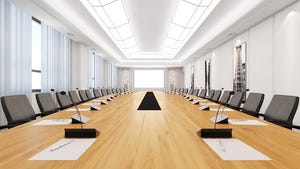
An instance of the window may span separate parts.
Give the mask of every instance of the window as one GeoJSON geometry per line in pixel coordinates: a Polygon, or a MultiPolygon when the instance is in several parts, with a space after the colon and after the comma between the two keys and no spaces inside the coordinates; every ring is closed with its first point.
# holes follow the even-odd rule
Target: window
{"type": "Polygon", "coordinates": [[[137,88],[164,88],[164,70],[134,70],[134,87],[137,88]]]}
{"type": "Polygon", "coordinates": [[[41,23],[38,19],[34,18],[32,18],[32,92],[41,92],[41,23]]]}

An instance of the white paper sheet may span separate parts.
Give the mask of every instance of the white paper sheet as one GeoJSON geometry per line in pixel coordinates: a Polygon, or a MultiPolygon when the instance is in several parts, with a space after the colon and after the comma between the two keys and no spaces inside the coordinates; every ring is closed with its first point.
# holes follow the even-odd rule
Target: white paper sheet
{"type": "MultiPolygon", "coordinates": [[[[221,108],[220,109],[221,110],[219,111],[237,111],[229,108],[224,108],[225,109],[223,110],[223,108],[221,108]]],[[[219,108],[210,108],[211,111],[217,111],[218,109],[219,108]]]]}
{"type": "MultiPolygon", "coordinates": [[[[90,108],[79,108],[79,111],[90,111],[90,108]]],[[[76,108],[68,108],[70,109],[66,109],[65,111],[77,111],[76,108]]]]}
{"type": "Polygon", "coordinates": [[[261,122],[257,120],[241,119],[230,119],[227,121],[231,124],[236,125],[268,125],[265,123],[261,122]]]}
{"type": "Polygon", "coordinates": [[[271,159],[253,148],[238,139],[234,138],[225,139],[227,138],[223,139],[203,139],[210,147],[212,149],[224,160],[271,160],[271,159]]]}
{"type": "Polygon", "coordinates": [[[90,102],[88,103],[84,103],[81,105],[90,105],[88,106],[97,105],[101,105],[99,104],[101,103],[97,102],[92,103],[94,102],[90,102]]]}
{"type": "Polygon", "coordinates": [[[205,103],[208,105],[218,105],[220,104],[214,103],[205,103]]]}
{"type": "Polygon", "coordinates": [[[77,160],[93,143],[97,140],[94,138],[92,139],[62,139],[45,149],[35,155],[28,160],[77,160]]]}
{"type": "Polygon", "coordinates": [[[47,120],[42,120],[31,125],[66,125],[71,124],[71,121],[73,120],[69,119],[51,119],[47,120]]]}

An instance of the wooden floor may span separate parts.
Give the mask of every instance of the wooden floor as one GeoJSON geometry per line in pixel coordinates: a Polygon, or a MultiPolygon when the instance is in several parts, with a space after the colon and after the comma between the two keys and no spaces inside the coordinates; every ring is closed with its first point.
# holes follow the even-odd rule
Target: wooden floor
{"type": "MultiPolygon", "coordinates": [[[[213,127],[213,123],[209,119],[215,115],[210,111],[202,111],[198,110],[199,105],[192,105],[191,102],[186,101],[182,96],[160,92],[154,92],[162,110],[156,111],[136,111],[146,92],[138,92],[133,94],[121,95],[107,105],[102,105],[100,111],[81,112],[91,120],[83,126],[98,129],[101,133],[94,144],[77,160],[73,161],[29,161],[28,159],[42,150],[46,148],[64,137],[64,128],[77,127],[81,126],[77,124],[73,124],[68,126],[32,126],[36,121],[1,132],[0,133],[0,169],[17,168],[40,169],[57,168],[66,169],[73,168],[118,169],[215,169],[224,168],[229,169],[242,168],[261,169],[263,168],[272,169],[276,168],[281,169],[287,168],[288,169],[300,168],[300,134],[294,132],[272,124],[265,126],[235,126],[227,124],[221,124],[217,127],[228,127],[233,128],[233,137],[237,138],[264,154],[273,159],[269,161],[224,161],[195,133],[201,128],[213,127]]],[[[76,112],[69,112],[63,111],[44,118],[48,119],[68,118],[76,112]]],[[[238,112],[225,112],[231,118],[254,118],[238,112]]]]}

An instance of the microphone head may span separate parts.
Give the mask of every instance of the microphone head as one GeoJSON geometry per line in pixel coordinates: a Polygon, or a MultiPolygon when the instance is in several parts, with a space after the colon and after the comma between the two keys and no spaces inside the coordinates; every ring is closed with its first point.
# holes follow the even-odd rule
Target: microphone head
{"type": "Polygon", "coordinates": [[[66,92],[65,91],[61,91],[60,94],[62,95],[66,95],[66,92]]]}
{"type": "Polygon", "coordinates": [[[77,91],[79,88],[76,88],[77,91]]]}
{"type": "Polygon", "coordinates": [[[224,88],[221,88],[221,90],[224,90],[224,88]]]}
{"type": "Polygon", "coordinates": [[[251,89],[247,89],[244,91],[249,91],[251,89]]]}
{"type": "Polygon", "coordinates": [[[50,91],[53,91],[51,92],[56,91],[54,89],[50,89],[50,91]]]}

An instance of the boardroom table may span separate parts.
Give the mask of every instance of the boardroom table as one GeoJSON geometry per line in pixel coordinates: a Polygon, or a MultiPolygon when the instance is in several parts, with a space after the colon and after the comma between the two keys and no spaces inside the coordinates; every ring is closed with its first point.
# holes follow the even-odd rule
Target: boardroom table
{"type": "MultiPolygon", "coordinates": [[[[293,169],[300,168],[300,134],[287,129],[259,119],[258,120],[269,125],[263,126],[235,125],[227,124],[218,124],[217,128],[232,128],[232,134],[233,138],[237,138],[251,147],[269,157],[272,160],[223,160],[209,147],[197,133],[200,128],[210,128],[214,125],[210,118],[214,116],[216,112],[199,110],[199,105],[193,105],[182,96],[175,94],[154,91],[155,96],[162,110],[150,110],[138,111],[137,109],[143,98],[146,92],[141,91],[133,93],[120,95],[107,105],[101,105],[101,110],[93,111],[84,111],[80,113],[90,119],[87,123],[83,124],[83,128],[95,128],[101,132],[97,137],[95,142],[76,160],[28,160],[28,159],[64,137],[64,128],[80,128],[79,124],[39,126],[31,125],[41,120],[48,119],[68,119],[76,113],[63,110],[53,114],[27,123],[4,131],[0,131],[0,169],[6,169],[13,168],[20,169],[24,168],[29,169],[54,169],[58,168],[65,169],[83,169],[87,168],[104,169],[217,169],[221,168],[232,169],[239,168],[260,169],[264,168],[269,169],[293,169]]],[[[223,112],[231,118],[237,118],[256,119],[256,118],[237,111],[223,112]]],[[[78,105],[82,108],[87,107],[87,105],[78,105]]]]}

